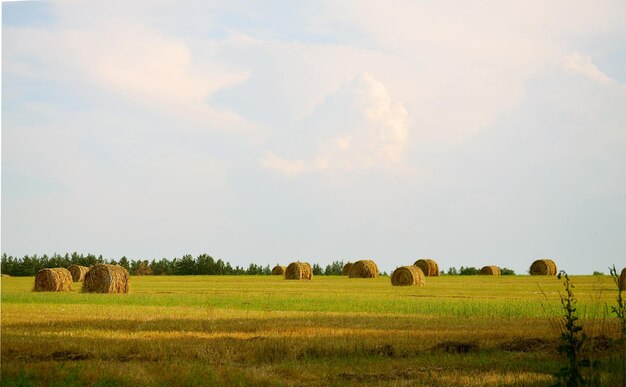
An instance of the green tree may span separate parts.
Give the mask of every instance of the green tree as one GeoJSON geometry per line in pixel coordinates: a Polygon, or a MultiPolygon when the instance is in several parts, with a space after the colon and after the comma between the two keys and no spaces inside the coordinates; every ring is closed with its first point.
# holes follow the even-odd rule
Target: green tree
{"type": "Polygon", "coordinates": [[[130,264],[128,260],[125,256],[122,256],[119,261],[119,265],[123,267],[127,270],[130,270],[130,264]]]}

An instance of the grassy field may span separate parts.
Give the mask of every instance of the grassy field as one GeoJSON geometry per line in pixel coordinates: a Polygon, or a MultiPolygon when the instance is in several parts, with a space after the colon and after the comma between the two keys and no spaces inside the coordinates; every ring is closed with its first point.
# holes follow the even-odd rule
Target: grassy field
{"type": "MultiPolygon", "coordinates": [[[[130,295],[81,294],[79,282],[72,293],[32,293],[33,278],[2,277],[1,334],[1,385],[9,385],[251,385],[351,385],[362,384],[427,385],[545,385],[553,382],[553,374],[564,364],[557,351],[562,282],[553,277],[521,276],[450,276],[427,278],[426,287],[391,287],[388,276],[375,279],[349,279],[345,277],[316,277],[311,281],[287,281],[275,276],[132,276],[130,295]]],[[[576,276],[572,278],[586,332],[591,338],[588,354],[599,361],[603,385],[621,385],[623,349],[611,342],[619,336],[618,320],[609,314],[606,305],[615,305],[616,287],[609,276],[576,276]]]]}

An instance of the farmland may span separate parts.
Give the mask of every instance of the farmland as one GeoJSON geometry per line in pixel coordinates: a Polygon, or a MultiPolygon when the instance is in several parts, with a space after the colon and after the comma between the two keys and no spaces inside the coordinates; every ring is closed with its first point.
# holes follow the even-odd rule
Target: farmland
{"type": "MultiPolygon", "coordinates": [[[[279,276],[133,276],[130,294],[82,294],[78,282],[71,293],[33,293],[33,277],[2,277],[2,369],[2,385],[59,384],[130,385],[344,385],[349,384],[456,385],[550,384],[563,362],[558,353],[558,318],[562,314],[559,296],[563,286],[554,276],[447,276],[426,278],[426,287],[392,287],[389,278],[357,279],[335,276],[314,277],[311,281],[287,281],[279,276]]],[[[588,355],[601,363],[599,370],[604,385],[621,385],[621,348],[611,343],[619,336],[618,320],[607,311],[607,305],[614,305],[617,292],[609,276],[572,276],[581,319],[589,336],[588,355]]]]}

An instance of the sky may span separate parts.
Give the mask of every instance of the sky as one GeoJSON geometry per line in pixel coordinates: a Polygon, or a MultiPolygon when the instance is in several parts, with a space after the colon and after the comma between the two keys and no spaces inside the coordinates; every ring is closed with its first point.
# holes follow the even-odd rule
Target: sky
{"type": "Polygon", "coordinates": [[[205,253],[240,266],[285,264],[298,259],[325,265],[337,260],[374,259],[384,272],[429,256],[443,267],[498,265],[524,274],[535,259],[549,257],[570,274],[586,274],[626,266],[626,4],[622,1],[270,1],[140,1],[127,2],[93,1],[2,2],[2,178],[1,252],[15,256],[72,252],[102,254],[105,258],[158,259],[205,253]]]}

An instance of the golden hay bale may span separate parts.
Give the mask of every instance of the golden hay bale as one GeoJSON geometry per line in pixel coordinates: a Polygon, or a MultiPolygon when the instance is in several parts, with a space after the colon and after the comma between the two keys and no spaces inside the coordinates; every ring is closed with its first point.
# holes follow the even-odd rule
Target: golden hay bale
{"type": "Polygon", "coordinates": [[[359,260],[354,263],[351,268],[349,274],[349,278],[374,278],[378,277],[379,271],[377,266],[375,262],[371,260],[359,260]]]}
{"type": "Polygon", "coordinates": [[[77,265],[72,265],[68,267],[68,269],[72,276],[73,281],[76,282],[82,282],[86,273],[89,269],[88,267],[77,265]]]}
{"type": "Polygon", "coordinates": [[[312,270],[310,264],[303,262],[291,262],[287,267],[285,273],[285,279],[298,280],[305,279],[310,280],[312,277],[312,270]]]}
{"type": "Polygon", "coordinates": [[[437,262],[431,259],[425,258],[424,259],[420,259],[415,262],[414,265],[415,266],[421,269],[425,276],[439,276],[439,270],[437,262]]]}
{"type": "Polygon", "coordinates": [[[342,275],[349,275],[351,269],[353,265],[353,263],[349,262],[345,264],[342,271],[342,275]]]}
{"type": "Polygon", "coordinates": [[[481,275],[485,275],[500,276],[501,274],[501,272],[498,266],[492,265],[488,266],[483,266],[485,267],[481,268],[480,273],[481,275]]]}
{"type": "Polygon", "coordinates": [[[626,268],[623,268],[619,277],[619,289],[626,291],[626,268]]]}
{"type": "Polygon", "coordinates": [[[399,267],[394,270],[391,277],[391,282],[393,286],[411,286],[415,285],[422,286],[425,284],[425,278],[424,274],[421,269],[413,265],[408,266],[399,267]]]}
{"type": "Polygon", "coordinates": [[[89,293],[129,293],[129,275],[126,269],[118,265],[102,264],[95,265],[85,274],[82,291],[89,293]]]}
{"type": "Polygon", "coordinates": [[[530,275],[548,275],[552,276],[557,274],[557,269],[556,265],[553,260],[547,259],[540,259],[533,262],[530,268],[530,275]]]}
{"type": "Polygon", "coordinates": [[[271,272],[272,275],[284,275],[287,267],[278,265],[274,267],[271,272]]]}
{"type": "Polygon", "coordinates": [[[53,292],[68,291],[72,291],[72,276],[68,270],[64,268],[46,268],[39,271],[36,275],[34,288],[33,290],[38,292],[49,291],[53,292]]]}

